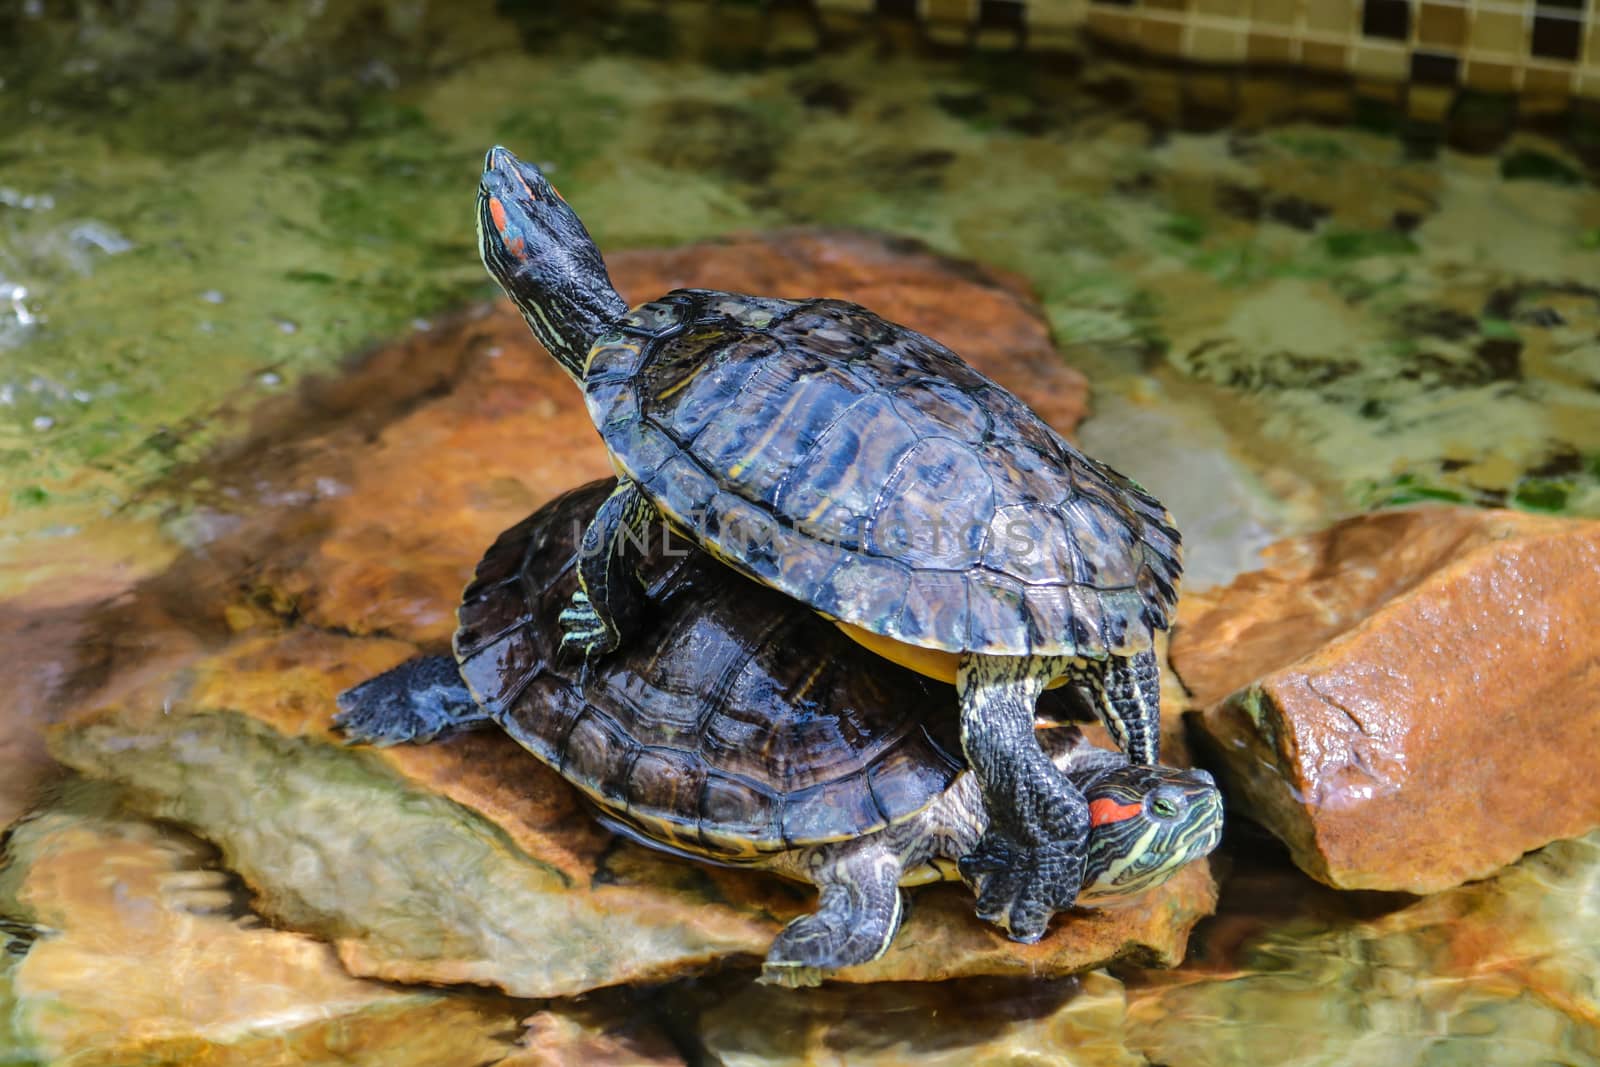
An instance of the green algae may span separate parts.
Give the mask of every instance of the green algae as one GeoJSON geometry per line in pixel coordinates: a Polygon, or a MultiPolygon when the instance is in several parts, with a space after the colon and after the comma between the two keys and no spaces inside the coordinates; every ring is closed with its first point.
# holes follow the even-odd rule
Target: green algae
{"type": "MultiPolygon", "coordinates": [[[[1160,133],[1125,104],[1107,104],[1105,74],[1008,59],[918,57],[861,43],[764,61],[759,22],[712,18],[701,6],[590,8],[480,4],[378,6],[375,17],[338,3],[314,13],[190,4],[77,33],[60,18],[16,19],[18,71],[0,95],[0,272],[35,318],[0,355],[0,499],[15,537],[42,535],[112,511],[124,517],[167,511],[163,480],[235,433],[254,404],[454,306],[495,295],[476,260],[470,200],[483,148],[503,141],[545,164],[606,248],[681,243],[743,229],[809,222],[884,229],[1024,274],[1073,358],[1113,391],[1140,380],[1156,356],[1187,375],[1194,351],[1223,339],[1239,372],[1200,377],[1262,407],[1260,438],[1241,451],[1260,470],[1286,466],[1364,507],[1374,485],[1489,440],[1473,432],[1474,414],[1505,400],[1461,368],[1472,362],[1391,320],[1398,305],[1439,300],[1444,278],[1456,278],[1455,307],[1491,304],[1494,292],[1540,278],[1582,278],[1595,223],[1560,151],[1527,137],[1487,166],[1450,154],[1421,166],[1392,137],[1312,125],[1208,135],[1160,133]],[[1359,369],[1327,382],[1281,383],[1282,352],[1228,332],[1231,307],[1288,280],[1310,281],[1350,311],[1340,332],[1303,338],[1291,359],[1359,369]],[[1224,184],[1255,197],[1247,219],[1219,195],[1224,184]]],[[[1511,494],[1550,436],[1534,424],[1553,417],[1558,439],[1592,447],[1593,392],[1583,344],[1533,337],[1520,360],[1527,382],[1494,414],[1493,448],[1512,464],[1483,488],[1511,494]]],[[[1481,336],[1508,340],[1524,326],[1483,313],[1481,336]]],[[[1444,471],[1440,488],[1475,498],[1463,478],[1444,471]]],[[[1588,514],[1590,496],[1577,493],[1566,507],[1588,514]]]]}

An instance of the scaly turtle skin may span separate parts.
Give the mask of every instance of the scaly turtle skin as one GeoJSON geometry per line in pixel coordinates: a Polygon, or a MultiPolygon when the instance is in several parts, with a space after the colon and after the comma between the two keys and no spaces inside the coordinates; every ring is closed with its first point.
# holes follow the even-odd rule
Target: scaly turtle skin
{"type": "Polygon", "coordinates": [[[1041,937],[1050,913],[1071,904],[1080,883],[1088,805],[1033,741],[1034,704],[1045,686],[1064,679],[1079,685],[1131,760],[1152,765],[1159,757],[1159,674],[1152,649],[1155,632],[1167,626],[1181,569],[1178,535],[1161,505],[1132,482],[1074,449],[1021,402],[928,337],[839,300],[784,300],[684,289],[628,311],[581,222],[537,169],[498,147],[489,153],[479,191],[481,257],[543,343],[578,383],[622,480],[586,532],[580,588],[561,615],[566,645],[590,658],[612,653],[637,629],[646,598],[628,551],[668,523],[735,569],[810,606],[870,649],[958,687],[962,747],[980,779],[994,825],[965,863],[981,886],[978,910],[1024,941],[1041,937]]]}
{"type": "MultiPolygon", "coordinates": [[[[801,604],[749,581],[678,539],[647,545],[639,565],[653,602],[639,638],[597,664],[569,665],[561,656],[557,613],[578,586],[580,533],[614,488],[597,482],[557,500],[501,536],[482,561],[459,610],[455,656],[415,659],[342,694],[337,722],[351,740],[381,743],[424,741],[452,730],[495,723],[587,795],[607,826],[649,846],[703,861],[759,867],[819,886],[819,910],[792,922],[775,941],[763,972],[768,981],[814,983],[825,971],[874,959],[886,949],[904,911],[899,887],[954,876],[959,858],[976,846],[986,823],[980,792],[953,739],[939,736],[949,688],[871,655],[801,604]]],[[[1127,764],[1124,757],[1093,748],[1072,729],[1049,731],[1052,757],[1088,796],[1092,814],[1081,904],[1143,892],[1214,846],[1220,834],[1220,798],[1206,773],[1127,764]]]]}

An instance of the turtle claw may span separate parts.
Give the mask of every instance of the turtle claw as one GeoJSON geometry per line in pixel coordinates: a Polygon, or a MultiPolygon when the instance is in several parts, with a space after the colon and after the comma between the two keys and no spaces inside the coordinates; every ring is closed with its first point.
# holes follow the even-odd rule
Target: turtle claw
{"type": "Polygon", "coordinates": [[[569,605],[560,612],[558,619],[562,632],[558,653],[561,658],[567,660],[580,658],[585,663],[615,650],[620,643],[620,636],[614,627],[608,625],[595,609],[587,593],[580,589],[573,593],[569,605]]]}
{"type": "Polygon", "coordinates": [[[1006,930],[1012,940],[1030,944],[1042,939],[1054,914],[1071,906],[1082,884],[1086,853],[1080,842],[1056,841],[1034,846],[1023,846],[990,832],[960,863],[961,874],[977,896],[976,916],[1006,930]]]}

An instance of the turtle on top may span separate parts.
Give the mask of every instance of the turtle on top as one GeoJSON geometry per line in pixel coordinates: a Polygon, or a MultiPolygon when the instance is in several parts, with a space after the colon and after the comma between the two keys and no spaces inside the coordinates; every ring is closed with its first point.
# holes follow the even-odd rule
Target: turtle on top
{"type": "MultiPolygon", "coordinates": [[[[956,877],[956,864],[981,838],[988,817],[955,737],[948,686],[873,656],[804,605],[744,577],[681,540],[656,539],[642,550],[636,569],[655,607],[637,638],[591,664],[560,655],[559,613],[579,584],[579,532],[613,493],[615,483],[597,482],[561,496],[500,536],[462,596],[452,657],[415,658],[341,694],[336,723],[352,743],[422,742],[463,729],[495,724],[588,796],[606,827],[651,847],[704,862],[761,868],[819,887],[818,908],[786,925],[768,952],[761,980],[786,985],[814,985],[830,971],[876,959],[887,949],[905,912],[901,887],[956,877]]],[[[1218,844],[1222,821],[1220,795],[1207,772],[1143,766],[1089,744],[1071,727],[1043,732],[1053,762],[1089,799],[1092,813],[1078,903],[1095,906],[1151,889],[1218,844]]]]}
{"type": "Polygon", "coordinates": [[[787,300],[705,290],[679,290],[630,310],[609,281],[601,254],[576,214],[537,168],[498,146],[488,153],[479,189],[478,224],[481,258],[543,344],[577,382],[621,479],[585,532],[578,587],[560,617],[566,650],[595,662],[637,638],[648,602],[633,550],[664,522],[734,569],[810,607],[880,656],[956,685],[961,750],[974,771],[991,821],[960,864],[978,894],[978,914],[1025,942],[1041,938],[1053,913],[1073,905],[1082,885],[1091,810],[1079,788],[1049,760],[1034,736],[1035,704],[1045,687],[1066,682],[1080,688],[1131,762],[1151,766],[1159,760],[1159,672],[1152,645],[1169,622],[1181,569],[1179,536],[1164,508],[1137,484],[1076,450],[1016,397],[981,375],[936,341],[840,299],[787,300]]]}

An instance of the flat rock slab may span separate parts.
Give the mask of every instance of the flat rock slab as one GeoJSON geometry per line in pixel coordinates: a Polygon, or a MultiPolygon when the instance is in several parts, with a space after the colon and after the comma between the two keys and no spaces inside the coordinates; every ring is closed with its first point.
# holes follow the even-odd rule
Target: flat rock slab
{"type": "Polygon", "coordinates": [[[348,975],[329,946],[296,933],[272,929],[242,910],[226,875],[209,865],[215,853],[201,841],[118,812],[110,786],[76,787],[64,802],[19,824],[8,838],[0,884],[0,914],[40,934],[12,944],[0,972],[0,1054],[13,1053],[53,1064],[204,1063],[222,1065],[356,1064],[433,1066],[442,1063],[496,1063],[516,1051],[506,1034],[515,1032],[519,1011],[505,998],[470,992],[403,990],[348,975]]]}
{"type": "Polygon", "coordinates": [[[1236,805],[1282,838],[1303,870],[1337,888],[1433,892],[1488,875],[1531,849],[1600,825],[1600,779],[1592,755],[1600,749],[1600,663],[1593,650],[1600,629],[1600,523],[1498,511],[1431,508],[1369,515],[1343,522],[1318,535],[1281,542],[1269,551],[1269,567],[1186,601],[1171,643],[1172,663],[1203,710],[1189,713],[1213,764],[1228,779],[1236,805]]]}
{"type": "MultiPolygon", "coordinates": [[[[411,654],[410,645],[302,629],[243,639],[59,728],[52,738],[58,758],[81,771],[130,785],[143,811],[190,826],[221,847],[228,865],[256,890],[258,909],[283,924],[329,939],[353,973],[403,982],[486,982],[523,997],[566,995],[622,983],[662,980],[729,961],[754,963],[782,924],[812,906],[812,891],[777,878],[686,863],[618,840],[591,822],[576,792],[504,736],[485,731],[426,746],[369,750],[346,748],[326,729],[335,693],[411,654]]],[[[1016,945],[973,917],[971,896],[955,886],[924,890],[892,950],[879,961],[838,974],[843,981],[931,980],[972,975],[1062,975],[1121,959],[1152,966],[1177,963],[1192,925],[1215,905],[1215,888],[1206,864],[1195,864],[1158,889],[1119,907],[1067,916],[1037,945],[1016,945]]]]}
{"type": "MultiPolygon", "coordinates": [[[[274,921],[330,939],[351,972],[399,981],[488,983],[522,996],[564,995],[760,959],[781,924],[812,907],[812,890],[767,876],[691,865],[617,840],[591,822],[573,790],[507,739],[488,731],[425,747],[347,749],[328,730],[337,691],[418,653],[446,647],[459,591],[492,538],[552,495],[610,470],[575,388],[505,304],[375,353],[347,380],[317,384],[300,402],[259,412],[255,437],[199,472],[207,488],[180,522],[194,549],[100,616],[73,649],[74,707],[52,735],[52,752],[78,771],[128,784],[141,810],[187,824],[218,845],[274,921]]],[[[944,339],[1003,383],[1020,387],[1068,432],[1081,411],[1082,378],[1058,362],[1036,310],[1016,287],[979,269],[858,234],[796,233],[614,258],[613,271],[631,299],[690,283],[857,298],[944,339]]],[[[844,981],[931,980],[968,975],[1065,975],[1118,958],[1165,966],[1181,960],[1189,928],[1215,904],[1215,882],[1200,863],[1123,908],[1063,917],[1041,944],[1018,946],[973,918],[971,896],[958,886],[923,890],[895,947],[880,961],[839,975],[844,981]]]]}

